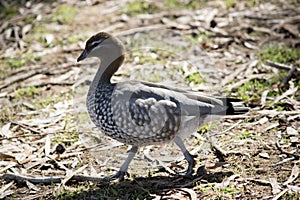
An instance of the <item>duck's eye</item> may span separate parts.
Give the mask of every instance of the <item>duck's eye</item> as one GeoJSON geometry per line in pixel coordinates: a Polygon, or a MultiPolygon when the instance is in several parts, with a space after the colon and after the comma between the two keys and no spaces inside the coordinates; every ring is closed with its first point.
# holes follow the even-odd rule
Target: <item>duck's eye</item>
{"type": "Polygon", "coordinates": [[[95,47],[101,43],[102,41],[102,39],[98,40],[96,40],[89,44],[91,45],[88,46],[95,47]]]}

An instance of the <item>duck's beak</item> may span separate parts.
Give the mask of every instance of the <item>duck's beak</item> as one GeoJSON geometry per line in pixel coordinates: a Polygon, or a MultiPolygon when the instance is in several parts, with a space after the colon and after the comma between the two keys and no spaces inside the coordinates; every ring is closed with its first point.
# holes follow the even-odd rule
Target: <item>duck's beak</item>
{"type": "Polygon", "coordinates": [[[87,50],[84,50],[78,58],[77,57],[77,62],[78,62],[85,59],[87,56],[88,55],[87,50]]]}

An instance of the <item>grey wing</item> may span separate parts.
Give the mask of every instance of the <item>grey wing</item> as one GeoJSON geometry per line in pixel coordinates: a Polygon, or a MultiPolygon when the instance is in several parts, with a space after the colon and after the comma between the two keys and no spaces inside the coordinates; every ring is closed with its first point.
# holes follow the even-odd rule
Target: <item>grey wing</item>
{"type": "Polygon", "coordinates": [[[114,119],[116,123],[122,130],[128,134],[130,134],[134,137],[139,137],[142,139],[146,139],[155,138],[157,141],[161,138],[172,138],[178,130],[180,123],[180,109],[176,103],[169,99],[167,99],[163,96],[159,94],[149,91],[147,87],[146,88],[137,86],[135,87],[127,87],[124,84],[122,88],[121,86],[114,91],[112,101],[112,108],[114,119]],[[116,99],[115,104],[113,99],[116,99]]]}

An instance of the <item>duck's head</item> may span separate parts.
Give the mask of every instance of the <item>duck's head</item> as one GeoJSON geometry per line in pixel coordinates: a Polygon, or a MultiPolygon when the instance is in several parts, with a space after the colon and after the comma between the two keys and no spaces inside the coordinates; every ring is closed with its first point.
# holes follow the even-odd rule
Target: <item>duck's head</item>
{"type": "Polygon", "coordinates": [[[101,60],[104,58],[115,57],[116,55],[121,56],[119,55],[124,55],[124,47],[122,43],[116,38],[109,34],[105,32],[99,32],[88,39],[86,43],[85,48],[81,54],[77,59],[77,62],[83,60],[88,57],[97,57],[101,59],[101,60]]]}

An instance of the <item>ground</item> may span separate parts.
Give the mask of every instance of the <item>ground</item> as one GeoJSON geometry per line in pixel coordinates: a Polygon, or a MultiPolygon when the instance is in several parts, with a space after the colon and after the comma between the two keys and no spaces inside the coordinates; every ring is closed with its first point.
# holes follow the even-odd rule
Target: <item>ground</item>
{"type": "Polygon", "coordinates": [[[49,0],[45,1],[1,1],[0,53],[0,167],[0,198],[7,199],[280,199],[300,199],[299,161],[300,101],[300,39],[300,5],[298,1],[263,0],[245,1],[228,0],[198,1],[170,0],[161,2],[151,1],[104,1],[100,0],[82,1],[49,0]],[[141,147],[129,169],[130,175],[123,181],[105,182],[102,178],[116,172],[125,158],[128,147],[105,136],[91,124],[85,110],[85,96],[93,75],[97,71],[98,59],[91,59],[80,63],[76,62],[88,38],[99,31],[105,31],[117,36],[126,46],[126,61],[113,78],[114,82],[129,80],[143,80],[198,91],[217,96],[230,96],[241,99],[251,110],[246,114],[225,117],[202,127],[184,141],[196,160],[195,173],[191,179],[177,175],[178,171],[184,170],[187,164],[179,150],[173,143],[141,147]]]}

